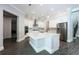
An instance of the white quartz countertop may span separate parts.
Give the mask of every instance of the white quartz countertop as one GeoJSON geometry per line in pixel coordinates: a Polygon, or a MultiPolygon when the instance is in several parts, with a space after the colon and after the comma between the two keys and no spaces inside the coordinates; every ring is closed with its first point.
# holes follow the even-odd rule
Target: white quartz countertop
{"type": "Polygon", "coordinates": [[[46,37],[55,36],[59,35],[57,36],[61,35],[57,33],[49,33],[47,32],[41,33],[38,31],[32,31],[27,34],[27,35],[31,37],[32,38],[37,39],[41,38],[39,39],[43,38],[42,39],[46,37]]]}

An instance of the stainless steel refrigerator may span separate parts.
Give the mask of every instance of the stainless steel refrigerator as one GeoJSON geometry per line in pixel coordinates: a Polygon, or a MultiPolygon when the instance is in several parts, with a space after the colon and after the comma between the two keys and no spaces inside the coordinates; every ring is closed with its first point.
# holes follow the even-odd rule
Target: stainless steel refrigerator
{"type": "Polygon", "coordinates": [[[60,40],[63,41],[67,41],[67,22],[63,22],[65,23],[58,23],[57,26],[57,33],[60,33],[60,40]]]}

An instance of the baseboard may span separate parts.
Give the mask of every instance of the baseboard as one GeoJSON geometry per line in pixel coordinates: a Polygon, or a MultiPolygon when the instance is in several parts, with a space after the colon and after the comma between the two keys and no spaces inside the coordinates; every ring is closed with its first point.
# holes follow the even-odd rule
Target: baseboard
{"type": "Polygon", "coordinates": [[[77,39],[77,37],[74,37],[74,39],[77,39]]]}
{"type": "Polygon", "coordinates": [[[21,41],[25,40],[26,36],[23,37],[19,39],[17,39],[17,42],[21,42],[21,41]]]}
{"type": "Polygon", "coordinates": [[[79,35],[76,35],[76,37],[79,37],[79,35]]]}
{"type": "Polygon", "coordinates": [[[0,46],[0,51],[4,50],[4,49],[3,45],[1,48],[0,46]]]}
{"type": "Polygon", "coordinates": [[[67,40],[68,43],[72,42],[74,40],[67,40]]]}

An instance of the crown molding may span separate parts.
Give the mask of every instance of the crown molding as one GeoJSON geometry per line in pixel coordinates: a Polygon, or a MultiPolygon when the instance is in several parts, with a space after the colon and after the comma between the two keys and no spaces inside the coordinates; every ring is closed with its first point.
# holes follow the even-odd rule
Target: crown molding
{"type": "Polygon", "coordinates": [[[12,7],[17,10],[23,14],[25,14],[23,11],[13,5],[10,4],[9,6],[12,7]]]}

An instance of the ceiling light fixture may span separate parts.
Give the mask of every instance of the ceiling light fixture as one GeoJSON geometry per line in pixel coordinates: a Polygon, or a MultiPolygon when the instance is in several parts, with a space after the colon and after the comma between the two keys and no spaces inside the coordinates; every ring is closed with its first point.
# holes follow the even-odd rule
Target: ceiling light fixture
{"type": "Polygon", "coordinates": [[[35,14],[34,10],[33,12],[32,10],[32,14],[35,14]]]}
{"type": "Polygon", "coordinates": [[[49,9],[52,11],[54,11],[54,8],[49,9]]]}
{"type": "Polygon", "coordinates": [[[50,16],[47,16],[48,19],[50,16]]]}
{"type": "Polygon", "coordinates": [[[40,6],[43,6],[45,4],[40,4],[40,6]]]}

